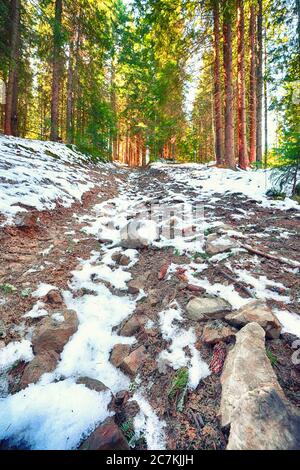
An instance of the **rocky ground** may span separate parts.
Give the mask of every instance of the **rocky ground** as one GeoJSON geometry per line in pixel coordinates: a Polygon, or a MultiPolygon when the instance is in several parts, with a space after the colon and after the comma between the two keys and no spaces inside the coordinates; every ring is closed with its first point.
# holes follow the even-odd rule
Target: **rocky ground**
{"type": "Polygon", "coordinates": [[[300,366],[296,356],[300,331],[299,267],[300,263],[299,224],[300,211],[294,206],[284,209],[280,206],[264,204],[242,193],[201,191],[201,187],[193,185],[190,167],[170,168],[156,166],[143,171],[112,167],[110,172],[98,173],[99,185],[85,193],[81,203],[44,211],[31,210],[18,216],[13,223],[0,228],[0,342],[1,402],[0,434],[2,448],[126,448],[207,449],[300,448],[300,366]],[[204,208],[204,219],[181,223],[171,211],[167,220],[155,224],[162,229],[166,223],[175,229],[180,225],[181,235],[176,235],[168,241],[153,232],[154,224],[147,222],[136,227],[136,217],[146,220],[153,201],[169,207],[197,202],[204,208]],[[51,421],[60,413],[65,419],[61,422],[51,421]],[[198,232],[202,221],[205,230],[198,232]]]}

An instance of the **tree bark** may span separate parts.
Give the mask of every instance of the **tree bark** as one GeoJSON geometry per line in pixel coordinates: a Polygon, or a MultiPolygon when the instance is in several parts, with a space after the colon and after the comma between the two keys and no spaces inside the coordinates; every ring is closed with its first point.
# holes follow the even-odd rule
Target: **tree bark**
{"type": "Polygon", "coordinates": [[[256,149],[257,157],[257,161],[260,162],[262,161],[262,130],[263,92],[263,9],[262,0],[258,0],[258,6],[257,29],[257,134],[256,143],[257,151],[256,149]]]}
{"type": "Polygon", "coordinates": [[[265,27],[264,36],[264,139],[265,143],[264,156],[264,162],[265,168],[267,167],[268,149],[268,91],[266,74],[267,68],[267,34],[266,29],[265,27]]]}
{"type": "Polygon", "coordinates": [[[233,83],[232,74],[233,76],[232,67],[232,21],[231,0],[227,0],[224,4],[224,18],[223,29],[224,43],[223,47],[224,63],[225,100],[225,164],[230,168],[235,169],[236,165],[234,151],[234,127],[233,104],[233,83]]]}
{"type": "Polygon", "coordinates": [[[11,5],[11,19],[10,52],[9,74],[6,95],[5,117],[4,126],[4,133],[8,135],[12,135],[16,136],[18,131],[18,79],[19,58],[20,26],[20,0],[12,0],[11,5]]]}
{"type": "Polygon", "coordinates": [[[256,103],[256,33],[256,16],[255,7],[252,3],[250,11],[250,28],[249,32],[250,44],[250,80],[249,103],[250,125],[250,153],[249,155],[250,163],[254,163],[256,160],[256,130],[257,126],[256,103]]]}
{"type": "Polygon", "coordinates": [[[244,71],[245,65],[244,38],[244,31],[245,27],[244,16],[244,4],[243,0],[238,0],[238,72],[238,152],[239,164],[240,168],[245,169],[249,166],[249,163],[247,147],[246,122],[246,108],[245,85],[245,75],[244,71]]]}
{"type": "Polygon", "coordinates": [[[51,129],[50,140],[55,141],[59,141],[59,98],[61,82],[62,68],[62,58],[61,35],[62,11],[62,0],[55,0],[55,19],[53,29],[53,59],[52,82],[52,88],[51,111],[51,129]]]}
{"type": "Polygon", "coordinates": [[[219,0],[214,0],[213,5],[214,27],[214,115],[215,137],[215,152],[217,165],[220,165],[224,163],[223,152],[223,144],[224,140],[222,124],[222,97],[221,88],[220,57],[220,21],[219,4],[219,0]]]}
{"type": "Polygon", "coordinates": [[[68,70],[67,81],[67,96],[66,119],[66,129],[67,141],[69,144],[73,143],[73,88],[74,84],[73,75],[73,59],[74,47],[73,38],[71,38],[69,46],[68,70]]]}

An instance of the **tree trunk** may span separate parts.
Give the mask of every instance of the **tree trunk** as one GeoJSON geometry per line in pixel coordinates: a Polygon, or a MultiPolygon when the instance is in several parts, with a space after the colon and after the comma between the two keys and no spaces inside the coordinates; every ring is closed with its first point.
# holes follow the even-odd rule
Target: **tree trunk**
{"type": "Polygon", "coordinates": [[[62,0],[55,0],[55,19],[53,29],[53,60],[52,83],[51,115],[51,129],[50,140],[55,141],[59,141],[59,98],[61,82],[62,68],[61,28],[62,16],[62,0]]]}
{"type": "Polygon", "coordinates": [[[231,0],[227,0],[224,4],[224,22],[223,27],[224,43],[223,47],[224,63],[225,100],[225,164],[230,168],[235,169],[234,140],[234,127],[233,104],[233,93],[232,70],[232,21],[231,0]]]}
{"type": "Polygon", "coordinates": [[[250,11],[250,29],[249,33],[250,41],[250,82],[249,103],[250,125],[250,156],[249,154],[250,163],[254,163],[256,160],[256,130],[257,126],[256,103],[256,45],[256,36],[255,32],[256,28],[256,18],[255,7],[252,3],[250,11]]]}
{"type": "Polygon", "coordinates": [[[20,17],[20,0],[12,0],[11,5],[11,25],[10,48],[10,55],[9,74],[6,95],[5,117],[4,126],[4,133],[8,135],[12,135],[16,136],[18,131],[18,117],[17,113],[18,97],[18,73],[19,63],[20,17]]]}
{"type": "Polygon", "coordinates": [[[263,94],[263,11],[262,0],[258,0],[258,4],[259,8],[257,22],[257,139],[256,143],[257,151],[257,161],[262,162],[262,128],[263,94]]]}
{"type": "Polygon", "coordinates": [[[249,166],[248,154],[247,147],[246,124],[246,108],[245,85],[245,74],[244,72],[245,64],[244,55],[245,57],[244,46],[244,31],[245,27],[244,22],[244,4],[243,0],[238,0],[238,150],[239,164],[240,168],[245,169],[249,166]]]}
{"type": "Polygon", "coordinates": [[[68,70],[67,81],[67,95],[66,118],[66,129],[67,141],[70,145],[74,141],[73,136],[73,88],[74,84],[73,75],[73,59],[74,47],[73,38],[71,38],[69,46],[68,70]]]}
{"type": "Polygon", "coordinates": [[[264,160],[265,168],[267,167],[268,147],[268,98],[267,91],[268,93],[267,84],[266,72],[267,70],[267,36],[266,29],[265,27],[264,42],[264,131],[265,131],[264,135],[265,145],[264,156],[264,160]]]}
{"type": "Polygon", "coordinates": [[[222,123],[222,103],[221,86],[220,79],[221,81],[220,70],[220,27],[219,4],[219,0],[214,0],[213,6],[214,26],[214,115],[215,137],[215,152],[217,165],[220,165],[224,163],[223,156],[223,140],[224,142],[222,123]]]}

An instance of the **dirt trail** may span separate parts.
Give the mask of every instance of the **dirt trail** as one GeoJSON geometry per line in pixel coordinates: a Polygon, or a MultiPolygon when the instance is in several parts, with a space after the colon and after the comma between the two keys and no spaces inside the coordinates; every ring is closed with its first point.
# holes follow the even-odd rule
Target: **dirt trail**
{"type": "MultiPolygon", "coordinates": [[[[179,407],[180,389],[170,394],[177,372],[171,367],[158,367],[157,359],[170,345],[170,341],[164,337],[161,330],[160,313],[168,308],[175,300],[184,313],[189,301],[196,296],[205,294],[204,281],[211,286],[221,284],[228,287],[232,286],[240,298],[247,298],[247,288],[257,297],[268,294],[267,301],[271,307],[300,314],[299,291],[300,283],[297,271],[276,261],[254,256],[244,250],[236,250],[224,257],[209,263],[203,272],[194,268],[209,261],[198,252],[192,255],[182,254],[174,246],[164,247],[151,246],[140,250],[138,260],[127,270],[139,284],[137,291],[131,291],[137,305],[131,319],[131,331],[124,336],[135,335],[136,342],[130,345],[128,352],[144,347],[145,358],[140,365],[138,377],[130,379],[131,383],[126,396],[118,406],[116,399],[112,406],[116,414],[116,420],[128,439],[132,438],[132,421],[135,415],[134,406],[128,406],[128,399],[141,389],[160,421],[164,421],[165,443],[167,449],[224,449],[228,438],[220,426],[218,415],[221,389],[219,374],[213,373],[202,380],[196,388],[186,390],[183,399],[183,404],[179,407]],[[190,268],[193,272],[197,290],[186,276],[190,268]],[[160,274],[163,267],[176,266],[166,275],[160,274]],[[227,276],[237,277],[239,272],[241,277],[234,285],[227,276]],[[136,299],[142,289],[146,295],[136,299]],[[247,279],[245,272],[252,276],[247,279]]],[[[12,226],[0,229],[0,286],[13,286],[13,290],[3,287],[0,299],[2,340],[5,344],[20,340],[39,325],[40,318],[30,318],[24,319],[23,315],[34,307],[37,299],[30,295],[42,283],[54,285],[61,291],[67,290],[80,259],[89,260],[95,250],[100,253],[100,260],[107,252],[107,241],[86,232],[90,220],[96,221],[94,206],[119,195],[120,186],[138,203],[146,196],[152,201],[175,200],[182,197],[191,202],[201,194],[201,189],[193,189],[173,179],[166,171],[158,169],[134,170],[115,169],[110,178],[110,185],[86,193],[81,204],[75,204],[68,209],[59,208],[54,211],[32,212],[40,221],[28,222],[28,227],[19,228],[12,226]]],[[[253,246],[270,253],[275,252],[284,257],[300,261],[299,232],[299,219],[294,209],[289,212],[261,207],[253,200],[228,194],[214,200],[203,198],[205,220],[213,226],[214,222],[230,224],[233,230],[242,234],[253,246]]],[[[291,361],[293,336],[285,332],[279,339],[267,340],[267,349],[275,359],[272,363],[280,383],[290,401],[298,407],[300,402],[300,373],[291,361]]],[[[203,341],[203,322],[196,322],[184,316],[182,332],[193,328],[196,336],[195,346],[204,361],[209,365],[213,357],[214,347],[203,341]]],[[[25,364],[21,363],[10,372],[9,386],[12,391],[24,369],[25,364]]],[[[124,297],[124,291],[115,287],[109,280],[95,281],[106,286],[116,296],[124,297]]],[[[124,335],[125,320],[114,329],[116,334],[124,335]]],[[[143,438],[134,442],[135,448],[144,448],[148,445],[143,438]]],[[[47,303],[48,312],[56,311],[57,307],[47,303]]],[[[223,346],[228,350],[234,342],[230,340],[223,346]]],[[[116,256],[115,270],[119,267],[120,257],[116,256]]],[[[206,239],[213,230],[212,228],[205,231],[206,239]]],[[[189,356],[192,352],[185,348],[184,352],[189,356]]],[[[133,215],[127,214],[129,220],[133,215]]]]}

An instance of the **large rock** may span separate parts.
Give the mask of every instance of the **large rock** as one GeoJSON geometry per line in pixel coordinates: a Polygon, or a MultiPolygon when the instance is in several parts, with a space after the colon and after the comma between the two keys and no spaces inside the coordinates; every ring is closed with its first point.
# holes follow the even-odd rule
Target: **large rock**
{"type": "Polygon", "coordinates": [[[130,345],[126,344],[115,344],[113,348],[110,357],[110,361],[115,367],[119,367],[120,365],[123,361],[129,354],[130,349],[130,345]]]}
{"type": "Polygon", "coordinates": [[[231,423],[231,416],[237,405],[239,400],[246,394],[256,389],[267,386],[272,388],[282,394],[282,390],[279,385],[274,371],[268,358],[265,351],[265,332],[261,326],[256,323],[249,323],[236,334],[236,343],[234,347],[228,354],[225,362],[221,379],[222,389],[221,406],[220,410],[222,426],[226,426],[231,423]]]}
{"type": "Polygon", "coordinates": [[[215,320],[205,324],[203,331],[201,340],[205,343],[214,345],[220,342],[228,342],[232,340],[235,336],[236,330],[230,327],[219,320],[215,320]]]}
{"type": "Polygon", "coordinates": [[[228,450],[299,450],[300,446],[300,415],[296,410],[292,411],[289,407],[286,400],[275,390],[271,387],[266,386],[262,388],[258,388],[247,394],[240,401],[233,414],[229,439],[227,447],[228,450]]]}
{"type": "Polygon", "coordinates": [[[208,235],[206,242],[206,252],[210,255],[214,255],[225,252],[237,247],[238,246],[236,242],[228,237],[229,236],[221,236],[215,233],[213,234],[208,235]]]}
{"type": "Polygon", "coordinates": [[[135,350],[126,357],[122,362],[120,366],[124,372],[132,376],[136,375],[140,367],[145,361],[146,360],[145,347],[141,346],[135,350]]]}
{"type": "Polygon", "coordinates": [[[40,323],[32,339],[33,350],[35,354],[40,354],[41,352],[53,350],[60,354],[71,336],[78,330],[78,320],[76,312],[71,310],[65,310],[63,314],[65,321],[61,323],[58,323],[50,317],[44,318],[40,323]]]}
{"type": "Polygon", "coordinates": [[[281,324],[272,312],[272,310],[267,306],[265,302],[259,300],[255,300],[250,302],[244,306],[235,313],[229,314],[225,317],[226,321],[232,325],[238,327],[242,327],[251,322],[255,322],[259,324],[266,332],[267,337],[271,339],[278,339],[280,335],[281,331],[281,324]]]}
{"type": "Polygon", "coordinates": [[[228,449],[283,449],[294,448],[299,432],[299,419],[296,413],[290,411],[283,392],[277,380],[276,375],[265,352],[265,331],[258,323],[249,323],[236,334],[236,344],[227,356],[221,377],[222,391],[220,413],[221,423],[223,427],[230,425],[230,432],[228,449]],[[287,429],[286,424],[291,419],[287,429]]]}
{"type": "Polygon", "coordinates": [[[231,306],[228,302],[223,299],[214,297],[195,297],[188,302],[187,309],[187,314],[188,318],[195,321],[199,321],[209,319],[207,318],[214,319],[223,318],[227,312],[232,310],[231,306]]]}
{"type": "Polygon", "coordinates": [[[150,246],[153,241],[157,238],[157,227],[155,222],[150,220],[131,220],[126,226],[121,229],[120,236],[121,238],[120,245],[125,248],[132,248],[130,249],[142,248],[150,246]]]}
{"type": "Polygon", "coordinates": [[[129,450],[129,446],[125,437],[121,431],[112,418],[107,418],[104,423],[97,427],[93,433],[83,442],[79,448],[81,450],[129,450]]]}
{"type": "Polygon", "coordinates": [[[15,390],[20,390],[26,388],[29,384],[38,382],[38,381],[44,373],[48,373],[53,371],[56,367],[57,363],[59,359],[59,354],[52,350],[47,351],[42,351],[41,353],[34,357],[32,361],[27,364],[25,368],[20,381],[15,390]]]}

